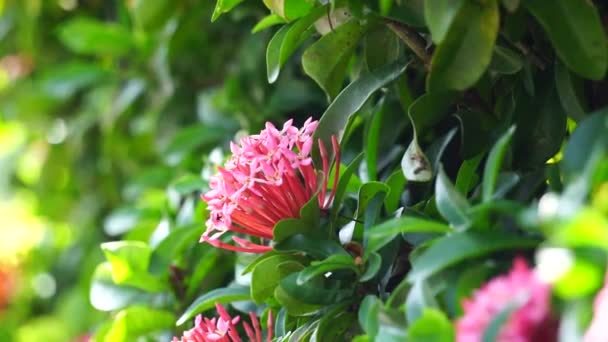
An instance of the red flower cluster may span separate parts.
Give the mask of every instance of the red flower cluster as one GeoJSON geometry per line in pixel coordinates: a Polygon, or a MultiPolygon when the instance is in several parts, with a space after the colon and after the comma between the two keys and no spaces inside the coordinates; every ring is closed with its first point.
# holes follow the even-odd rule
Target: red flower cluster
{"type": "Polygon", "coordinates": [[[221,235],[229,231],[264,240],[272,240],[274,225],[282,219],[299,217],[300,209],[319,191],[319,208],[328,208],[333,199],[339,172],[339,148],[337,139],[332,138],[333,149],[336,156],[336,169],[332,193],[327,196],[328,180],[330,168],[327,152],[323,143],[319,140],[319,149],[322,159],[322,171],[318,172],[314,169],[310,155],[313,145],[313,134],[319,122],[309,118],[301,129],[294,127],[291,120],[287,121],[280,130],[270,123],[257,135],[252,135],[241,139],[239,144],[231,144],[232,156],[210,181],[211,190],[202,196],[211,211],[206,231],[200,239],[214,246],[234,251],[260,253],[268,251],[272,248],[262,243],[258,244],[236,236],[231,237],[236,245],[228,244],[220,240],[221,235]]]}
{"type": "MultiPolygon", "coordinates": [[[[220,316],[209,319],[198,315],[195,320],[195,325],[191,330],[185,331],[180,340],[175,336],[171,342],[239,342],[243,341],[235,327],[240,321],[240,316],[231,317],[221,305],[216,302],[216,308],[220,316]]],[[[246,322],[242,322],[248,341],[255,342],[263,342],[262,331],[258,319],[253,313],[250,313],[251,325],[246,322]]],[[[266,339],[267,342],[272,341],[273,318],[272,312],[269,312],[267,324],[268,329],[266,339]]]]}

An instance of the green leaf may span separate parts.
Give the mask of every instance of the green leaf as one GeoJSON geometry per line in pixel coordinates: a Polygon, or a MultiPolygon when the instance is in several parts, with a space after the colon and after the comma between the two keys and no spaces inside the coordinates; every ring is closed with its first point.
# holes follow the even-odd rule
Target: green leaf
{"type": "MultiPolygon", "coordinates": [[[[331,135],[337,136],[339,142],[342,139],[346,125],[350,117],[359,110],[371,95],[376,91],[399,76],[405,71],[407,64],[403,59],[374,72],[364,74],[345,88],[328,107],[321,118],[313,137],[314,142],[321,138],[325,146],[331,146],[331,135]]],[[[320,154],[318,149],[313,149],[313,160],[318,169],[322,164],[320,154]]],[[[328,151],[328,158],[333,161],[333,151],[328,151]]]]}
{"type": "Polygon", "coordinates": [[[484,170],[482,184],[482,201],[485,202],[492,200],[495,190],[498,176],[506,150],[515,131],[515,127],[512,126],[502,135],[492,148],[487,159],[484,170]]]}
{"type": "Polygon", "coordinates": [[[536,240],[521,236],[496,232],[469,232],[457,233],[439,238],[429,247],[420,254],[412,264],[412,268],[408,275],[407,279],[412,283],[419,279],[424,279],[448,267],[467,259],[473,258],[497,251],[515,249],[533,248],[540,242],[536,240]]]}
{"type": "Polygon", "coordinates": [[[523,67],[523,63],[521,57],[515,52],[507,48],[496,45],[494,48],[494,50],[491,62],[489,66],[489,70],[502,74],[508,75],[518,73],[523,67]]]}
{"type": "Polygon", "coordinates": [[[356,219],[363,218],[366,210],[376,195],[376,194],[381,193],[385,196],[390,190],[386,184],[381,182],[369,182],[362,185],[359,191],[358,196],[358,203],[356,219]]]}
{"type": "Polygon", "coordinates": [[[469,110],[464,109],[457,112],[453,115],[459,120],[461,131],[461,152],[464,159],[468,159],[486,150],[488,145],[492,144],[493,135],[497,127],[499,127],[499,123],[492,114],[469,110]]]}
{"type": "Polygon", "coordinates": [[[466,213],[471,206],[462,194],[458,192],[454,186],[445,174],[442,167],[440,167],[435,187],[435,195],[436,207],[443,217],[458,231],[466,230],[471,223],[470,219],[466,213]]]}
{"type": "Polygon", "coordinates": [[[305,17],[300,19],[293,24],[289,24],[282,27],[273,37],[269,43],[266,54],[267,58],[267,75],[269,83],[274,83],[277,79],[281,68],[286,63],[288,59],[303,42],[313,34],[315,21],[325,13],[325,7],[318,7],[305,17]]]}
{"type": "Polygon", "coordinates": [[[147,335],[153,332],[170,329],[174,324],[175,318],[173,313],[168,311],[156,309],[144,306],[133,306],[118,312],[115,316],[110,329],[105,336],[106,341],[126,342],[136,340],[137,337],[147,335]]]}
{"type": "Polygon", "coordinates": [[[368,245],[365,251],[366,261],[370,254],[379,250],[393,239],[397,234],[404,233],[447,233],[452,231],[452,229],[446,225],[442,223],[425,219],[408,216],[404,216],[400,218],[393,219],[371,228],[367,234],[369,239],[368,241],[368,245]]]}
{"type": "Polygon", "coordinates": [[[345,77],[346,69],[351,56],[366,28],[359,23],[358,20],[353,19],[342,25],[333,31],[324,36],[308,48],[307,48],[302,57],[302,65],[305,73],[313,79],[326,93],[330,99],[334,99],[342,87],[345,77]]]}
{"type": "Polygon", "coordinates": [[[313,2],[306,0],[264,0],[264,3],[272,12],[289,21],[293,20],[306,15],[313,7],[313,2]]]}
{"type": "Polygon", "coordinates": [[[112,267],[109,262],[103,262],[98,265],[93,275],[89,297],[92,306],[98,310],[105,311],[113,311],[138,303],[148,303],[153,297],[152,295],[132,286],[116,284],[113,280],[112,273],[112,267]]]}
{"type": "Polygon", "coordinates": [[[238,301],[250,300],[250,291],[248,287],[242,287],[233,287],[221,288],[210,291],[197,298],[185,311],[176,322],[177,326],[182,325],[201,312],[214,308],[215,303],[225,304],[238,301]]]}
{"type": "Polygon", "coordinates": [[[523,0],[522,2],[541,24],[547,33],[560,59],[573,71],[583,77],[595,80],[599,80],[604,77],[608,64],[608,49],[604,32],[599,14],[592,2],[581,0],[558,0],[550,2],[535,0],[523,0]]]}
{"type": "Polygon", "coordinates": [[[268,297],[272,296],[280,281],[289,274],[302,270],[305,266],[300,262],[304,262],[304,258],[286,254],[279,254],[265,259],[257,264],[253,270],[251,284],[251,298],[258,304],[263,303],[268,297]],[[289,265],[284,265],[283,267],[279,267],[279,265],[284,264],[289,261],[290,261],[289,265]]]}
{"type": "Polygon", "coordinates": [[[269,14],[269,15],[265,17],[256,24],[252,30],[252,33],[256,33],[275,25],[287,23],[284,19],[279,16],[275,14],[269,14]]]}
{"type": "Polygon", "coordinates": [[[275,288],[274,296],[281,305],[287,312],[290,316],[301,316],[310,315],[320,310],[323,306],[318,305],[314,305],[306,303],[300,300],[298,296],[292,296],[285,291],[281,286],[275,288]]]}
{"type": "Polygon", "coordinates": [[[424,10],[425,20],[428,28],[431,33],[431,37],[434,43],[438,45],[443,41],[449,31],[451,25],[463,5],[463,0],[428,0],[424,2],[424,10]]]}
{"type": "Polygon", "coordinates": [[[449,107],[454,96],[454,93],[450,92],[445,92],[431,93],[427,92],[416,99],[408,108],[408,115],[415,126],[417,134],[424,134],[425,130],[439,122],[448,112],[449,107]]]}
{"type": "Polygon", "coordinates": [[[605,134],[608,130],[608,108],[605,108],[589,115],[586,119],[579,123],[569,140],[565,148],[561,168],[566,180],[572,180],[578,176],[582,175],[588,163],[593,151],[597,148],[603,155],[608,148],[608,135],[605,134]]]}
{"type": "Polygon", "coordinates": [[[573,81],[573,77],[563,63],[556,62],[554,70],[555,82],[556,87],[559,99],[564,109],[568,115],[570,117],[577,121],[583,120],[586,116],[586,113],[575,91],[573,81]]]}
{"type": "Polygon", "coordinates": [[[281,220],[274,226],[273,233],[273,241],[278,243],[296,234],[305,234],[310,232],[314,232],[315,228],[319,228],[311,225],[312,224],[307,223],[300,219],[289,218],[281,220]]]}
{"type": "Polygon", "coordinates": [[[338,270],[350,270],[359,275],[359,269],[354,263],[352,256],[343,254],[335,254],[337,255],[332,255],[321,261],[313,261],[310,266],[307,267],[300,272],[296,284],[301,285],[320,275],[324,275],[328,272],[338,270]]]}
{"type": "Polygon", "coordinates": [[[367,295],[363,300],[359,308],[358,315],[358,319],[359,323],[365,332],[372,338],[374,338],[378,332],[379,327],[378,316],[382,303],[378,298],[372,295],[367,295]]]}
{"type": "Polygon", "coordinates": [[[434,297],[428,284],[424,279],[418,279],[410,290],[405,303],[407,321],[411,324],[419,319],[422,315],[424,310],[431,308],[438,308],[438,304],[434,297]]]}
{"type": "Polygon", "coordinates": [[[464,90],[474,85],[485,71],[491,60],[493,49],[499,26],[499,13],[496,0],[489,0],[482,3],[478,2],[465,1],[465,2],[450,26],[449,30],[444,39],[434,52],[431,64],[431,71],[427,80],[427,89],[432,92],[448,89],[455,90],[464,90]]]}
{"type": "Polygon", "coordinates": [[[483,157],[483,154],[478,154],[477,156],[470,159],[465,160],[462,164],[458,172],[456,180],[455,187],[462,195],[466,196],[472,189],[475,185],[479,178],[477,173],[477,169],[483,157]]]}
{"type": "Polygon", "coordinates": [[[300,219],[304,222],[310,225],[314,228],[319,227],[320,223],[320,217],[321,213],[318,202],[318,193],[317,195],[312,196],[310,200],[306,203],[304,205],[300,210],[300,219]]]}
{"type": "Polygon", "coordinates": [[[346,304],[336,305],[334,309],[323,315],[323,316],[320,320],[318,325],[311,337],[310,341],[320,342],[321,341],[337,341],[343,338],[349,331],[356,319],[356,315],[354,313],[347,311],[348,305],[346,304]]]}
{"type": "Polygon", "coordinates": [[[403,191],[407,182],[401,170],[397,170],[388,177],[386,184],[390,189],[389,193],[385,199],[385,208],[388,213],[392,213],[396,211],[399,205],[403,191]]]}
{"type": "MultiPolygon", "coordinates": [[[[172,11],[174,8],[174,3],[169,0],[157,0],[153,1],[139,0],[135,0],[128,3],[132,14],[137,25],[147,30],[155,30],[161,27],[172,15],[172,11]]],[[[222,0],[218,1],[222,3],[222,0]]]]}
{"type": "Polygon", "coordinates": [[[176,257],[179,256],[182,251],[196,242],[203,232],[204,228],[200,225],[196,225],[192,226],[188,226],[180,227],[170,232],[154,249],[151,255],[149,269],[150,273],[158,275],[169,271],[169,267],[176,257]]]}
{"type": "Polygon", "coordinates": [[[396,61],[399,55],[400,42],[397,36],[385,26],[379,26],[366,34],[364,38],[364,52],[365,63],[368,71],[373,71],[396,61]]]}
{"type": "Polygon", "coordinates": [[[112,277],[115,283],[129,285],[153,292],[164,290],[167,285],[147,272],[151,254],[151,250],[147,244],[139,241],[115,241],[103,243],[101,247],[112,268],[112,277]]]}
{"type": "Polygon", "coordinates": [[[450,320],[446,317],[444,313],[438,310],[428,308],[423,310],[422,315],[408,327],[408,342],[449,342],[454,341],[455,336],[454,329],[450,320]]]}
{"type": "Polygon", "coordinates": [[[289,295],[296,298],[304,303],[316,305],[326,305],[338,303],[347,299],[351,298],[354,293],[354,289],[350,288],[343,289],[334,287],[328,288],[324,287],[316,282],[310,281],[299,285],[297,280],[300,276],[300,272],[296,272],[289,275],[280,281],[280,288],[283,290],[289,295]]]}
{"type": "Polygon", "coordinates": [[[297,234],[290,237],[274,246],[275,249],[281,251],[301,251],[309,255],[313,258],[318,260],[322,260],[333,254],[347,254],[340,244],[332,240],[318,240],[301,234],[297,234]]]}
{"type": "Polygon", "coordinates": [[[213,22],[217,20],[221,15],[230,11],[236,6],[244,0],[217,0],[215,8],[212,15],[211,21],[213,22]]]}
{"type": "Polygon", "coordinates": [[[133,45],[131,36],[128,30],[117,24],[101,22],[94,19],[82,17],[77,17],[66,22],[60,27],[58,32],[59,38],[64,45],[75,53],[106,56],[117,57],[123,56],[127,54],[131,51],[133,45]]]}
{"type": "Polygon", "coordinates": [[[365,282],[370,280],[376,276],[382,265],[382,257],[376,252],[371,252],[367,260],[365,272],[361,276],[359,280],[361,282],[365,282]]]}
{"type": "Polygon", "coordinates": [[[332,206],[330,216],[330,221],[334,223],[337,217],[351,178],[356,170],[358,169],[359,164],[365,155],[361,152],[348,166],[345,171],[341,175],[339,179],[332,206]]]}

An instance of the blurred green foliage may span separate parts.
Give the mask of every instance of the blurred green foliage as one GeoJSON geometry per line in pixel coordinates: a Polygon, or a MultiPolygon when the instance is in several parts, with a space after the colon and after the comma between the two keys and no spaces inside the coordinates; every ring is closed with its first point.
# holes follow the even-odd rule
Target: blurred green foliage
{"type": "MultiPolygon", "coordinates": [[[[226,0],[112,0],[0,0],[0,234],[0,262],[11,270],[16,284],[9,305],[0,312],[0,341],[73,341],[89,334],[96,341],[169,340],[190,325],[193,317],[214,308],[214,302],[230,304],[230,310],[267,316],[270,307],[275,311],[277,340],[360,340],[452,341],[455,332],[451,322],[462,314],[461,301],[483,282],[504,269],[517,254],[536,258],[538,270],[554,284],[555,317],[562,317],[561,339],[578,338],[590,320],[591,301],[604,279],[608,246],[608,145],[606,68],[608,63],[604,18],[608,12],[604,3],[581,0],[556,0],[553,5],[533,0],[390,1],[226,0]],[[199,194],[207,190],[209,178],[225,160],[229,140],[258,131],[267,120],[280,124],[290,117],[299,125],[310,116],[321,120],[315,136],[327,144],[333,134],[341,139],[342,164],[336,199],[327,216],[312,208],[300,218],[278,223],[275,250],[257,259],[197,243],[208,214],[199,194]]],[[[312,155],[318,165],[320,157],[316,149],[312,155]]]]}

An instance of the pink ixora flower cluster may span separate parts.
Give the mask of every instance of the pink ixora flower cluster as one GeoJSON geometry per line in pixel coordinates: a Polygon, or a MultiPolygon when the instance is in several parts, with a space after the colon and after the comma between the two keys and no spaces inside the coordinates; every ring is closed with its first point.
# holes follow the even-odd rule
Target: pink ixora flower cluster
{"type": "Polygon", "coordinates": [[[608,274],[607,274],[604,287],[599,291],[595,298],[593,306],[594,314],[590,325],[584,336],[584,342],[604,342],[608,341],[608,274]]]}
{"type": "MultiPolygon", "coordinates": [[[[274,225],[284,218],[297,218],[301,208],[319,191],[318,203],[321,209],[327,209],[333,200],[339,173],[336,169],[331,195],[327,196],[328,180],[330,167],[326,149],[322,141],[318,140],[319,150],[322,160],[322,170],[318,171],[314,169],[310,155],[314,145],[313,134],[319,122],[309,118],[300,130],[294,126],[291,120],[287,121],[280,130],[270,123],[258,134],[245,137],[240,140],[239,144],[231,143],[232,156],[210,181],[211,190],[202,196],[210,211],[210,217],[206,223],[207,229],[200,239],[214,246],[234,251],[262,253],[272,249],[262,241],[272,239],[274,225]],[[229,231],[261,239],[262,243],[255,243],[237,236],[231,236],[236,245],[229,244],[220,240],[221,235],[229,231]]],[[[332,137],[333,150],[336,156],[336,168],[339,167],[339,146],[336,138],[332,137]]]]}
{"type": "Polygon", "coordinates": [[[548,284],[543,283],[527,265],[523,258],[517,258],[511,270],[508,274],[495,277],[474,293],[473,297],[463,302],[464,316],[457,321],[457,342],[477,342],[481,341],[486,330],[494,318],[510,305],[520,305],[511,315],[500,330],[496,342],[547,342],[555,340],[555,326],[550,314],[550,288],[548,284]]]}
{"type": "MultiPolygon", "coordinates": [[[[211,319],[205,318],[198,314],[195,320],[195,325],[192,329],[185,331],[180,340],[175,336],[171,342],[239,342],[243,341],[238,332],[236,326],[240,321],[240,316],[231,317],[227,312],[220,304],[216,303],[216,309],[219,314],[219,318],[215,317],[211,319]]],[[[243,327],[247,336],[247,341],[254,342],[263,342],[262,331],[258,320],[254,313],[250,313],[251,326],[248,322],[242,322],[243,327]]],[[[273,319],[271,310],[268,315],[266,341],[268,342],[272,341],[273,319]]]]}

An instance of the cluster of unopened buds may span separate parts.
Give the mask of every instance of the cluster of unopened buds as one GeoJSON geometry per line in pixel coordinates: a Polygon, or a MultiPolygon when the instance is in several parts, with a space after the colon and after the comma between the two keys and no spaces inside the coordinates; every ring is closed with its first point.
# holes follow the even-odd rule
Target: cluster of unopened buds
{"type": "Polygon", "coordinates": [[[272,240],[274,225],[282,219],[299,217],[301,208],[318,193],[319,208],[326,209],[330,206],[334,196],[339,173],[340,151],[337,139],[332,137],[331,142],[336,161],[336,168],[331,193],[327,195],[330,167],[330,162],[326,147],[321,139],[317,141],[322,163],[322,170],[315,170],[311,156],[315,143],[313,135],[319,123],[309,118],[300,129],[294,126],[292,120],[287,121],[280,130],[270,123],[266,123],[265,129],[258,134],[242,138],[238,144],[231,143],[232,156],[210,181],[211,190],[202,196],[210,211],[210,217],[206,223],[207,229],[200,239],[211,245],[233,251],[257,253],[263,253],[273,249],[266,242],[272,240]],[[227,232],[233,232],[257,239],[259,243],[234,235],[231,237],[235,244],[226,243],[220,239],[227,232]]]}

